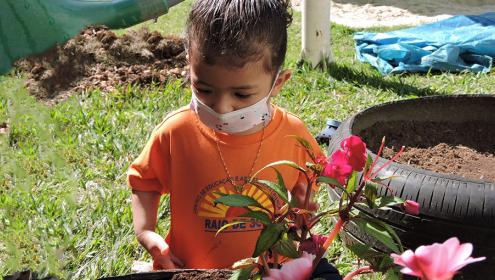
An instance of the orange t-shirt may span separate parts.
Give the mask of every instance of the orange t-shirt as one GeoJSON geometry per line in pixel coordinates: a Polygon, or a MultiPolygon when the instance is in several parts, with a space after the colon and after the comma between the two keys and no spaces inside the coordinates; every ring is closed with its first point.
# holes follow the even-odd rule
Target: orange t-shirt
{"type": "MultiPolygon", "coordinates": [[[[233,222],[242,210],[218,204],[214,206],[213,201],[219,197],[219,193],[235,193],[234,189],[229,181],[215,141],[219,141],[219,147],[230,175],[237,181],[241,182],[248,177],[257,153],[262,134],[263,138],[258,160],[254,168],[254,173],[269,163],[280,160],[291,160],[304,167],[309,158],[305,151],[296,140],[288,135],[297,135],[304,138],[312,144],[314,150],[318,155],[323,153],[300,119],[278,107],[274,106],[273,118],[263,131],[247,135],[232,135],[216,133],[199,121],[195,113],[186,106],[170,114],[155,128],[149,141],[137,159],[133,162],[128,171],[128,183],[134,190],[170,193],[171,225],[166,239],[174,255],[184,262],[186,268],[228,268],[236,261],[252,256],[262,225],[253,221],[232,226],[215,236],[217,230],[227,223],[233,222]]],[[[251,185],[245,185],[242,190],[243,194],[251,196],[267,208],[280,207],[280,205],[273,205],[263,192],[251,185]]],[[[289,166],[278,166],[278,170],[283,174],[284,182],[289,190],[297,183],[299,172],[289,166]]],[[[257,179],[276,181],[276,173],[269,168],[258,174],[257,179]]]]}

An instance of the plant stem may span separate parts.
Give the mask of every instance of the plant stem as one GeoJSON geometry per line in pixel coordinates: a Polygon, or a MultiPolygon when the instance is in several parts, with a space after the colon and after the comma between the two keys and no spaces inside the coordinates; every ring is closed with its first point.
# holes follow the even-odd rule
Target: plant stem
{"type": "Polygon", "coordinates": [[[323,256],[326,251],[343,227],[345,220],[341,217],[339,217],[339,219],[336,224],[335,226],[329,234],[327,238],[327,239],[323,245],[321,250],[317,253],[316,257],[313,262],[313,270],[314,270],[323,256]]]}
{"type": "Polygon", "coordinates": [[[263,253],[262,255],[261,253],[260,257],[262,264],[264,268],[265,272],[264,274],[267,276],[270,276],[270,269],[263,253]]]}
{"type": "Polygon", "coordinates": [[[316,258],[314,263],[317,263],[321,258],[333,241],[338,234],[342,229],[345,222],[349,221],[349,213],[357,199],[360,195],[365,186],[366,180],[364,179],[359,186],[347,205],[344,210],[339,211],[339,219],[337,223],[333,229],[329,234],[327,239],[323,245],[323,249],[318,254],[316,258]]]}
{"type": "Polygon", "coordinates": [[[306,178],[307,183],[307,187],[305,195],[304,205],[303,207],[304,209],[308,209],[309,207],[309,201],[311,196],[312,188],[313,181],[314,176],[312,176],[313,178],[310,178],[305,172],[304,174],[306,178]]]}
{"type": "MultiPolygon", "coordinates": [[[[314,180],[316,176],[313,176],[309,177],[305,172],[304,174],[306,178],[307,184],[304,203],[303,205],[303,209],[308,209],[309,207],[309,203],[312,191],[312,187],[314,180]]],[[[306,219],[307,218],[303,217],[304,221],[304,226],[302,229],[301,237],[304,241],[305,240],[309,229],[307,228],[306,219]]]]}
{"type": "Polygon", "coordinates": [[[343,217],[339,217],[339,219],[336,224],[335,226],[329,234],[327,238],[327,239],[323,245],[323,251],[325,252],[329,247],[335,238],[341,230],[343,226],[345,221],[341,218],[343,217]]]}
{"type": "Polygon", "coordinates": [[[365,266],[365,267],[358,268],[358,269],[351,272],[344,277],[343,280],[350,280],[355,276],[359,275],[360,274],[371,273],[375,271],[369,266],[365,266]]]}
{"type": "Polygon", "coordinates": [[[371,165],[369,169],[363,176],[365,180],[369,178],[370,178],[371,175],[376,164],[377,163],[381,153],[384,147],[385,143],[385,137],[386,136],[382,137],[381,143],[377,154],[371,165]]]}

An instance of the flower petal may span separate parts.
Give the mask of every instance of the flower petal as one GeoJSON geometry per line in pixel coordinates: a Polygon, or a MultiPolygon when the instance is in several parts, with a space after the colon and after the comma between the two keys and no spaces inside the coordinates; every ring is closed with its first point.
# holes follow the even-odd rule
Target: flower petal
{"type": "Polygon", "coordinates": [[[442,275],[445,275],[448,271],[448,266],[449,260],[445,258],[444,249],[439,243],[435,243],[428,246],[421,246],[414,252],[417,258],[418,264],[424,275],[429,277],[433,279],[439,278],[443,279],[442,275]]]}
{"type": "Polygon", "coordinates": [[[358,136],[352,135],[345,139],[341,142],[341,146],[345,155],[347,156],[349,164],[352,166],[353,170],[358,171],[362,171],[365,165],[367,157],[366,150],[366,146],[364,142],[358,136]]]}
{"type": "Polygon", "coordinates": [[[412,250],[408,250],[404,252],[403,251],[402,255],[392,254],[391,255],[394,261],[394,263],[400,265],[404,267],[401,271],[402,273],[419,277],[423,276],[422,272],[417,264],[416,260],[416,256],[415,256],[413,251],[412,250]]]}
{"type": "Polygon", "coordinates": [[[302,256],[299,258],[291,260],[286,263],[282,265],[281,271],[285,278],[284,279],[300,280],[304,280],[308,279],[311,274],[312,270],[312,262],[315,257],[316,256],[303,252],[302,256]]]}
{"type": "Polygon", "coordinates": [[[404,205],[404,209],[406,213],[413,215],[419,215],[420,209],[420,205],[416,201],[410,200],[406,200],[403,205],[404,205]]]}
{"type": "Polygon", "coordinates": [[[453,266],[457,266],[458,263],[462,263],[465,260],[470,257],[472,253],[473,247],[471,243],[465,243],[459,246],[457,246],[456,251],[452,252],[450,255],[452,262],[453,266]]]}
{"type": "Polygon", "coordinates": [[[455,237],[446,240],[443,244],[436,243],[426,246],[420,246],[413,252],[409,249],[401,255],[392,254],[391,256],[396,264],[403,266],[401,273],[417,276],[423,279],[449,280],[456,274],[458,270],[468,264],[484,260],[485,257],[474,258],[470,257],[473,248],[471,243],[460,244],[459,240],[455,237]]]}
{"type": "Polygon", "coordinates": [[[309,278],[311,274],[312,270],[312,262],[316,256],[305,252],[304,251],[300,258],[290,260],[283,264],[281,269],[270,269],[270,277],[263,277],[264,280],[305,280],[309,278]]]}
{"type": "Polygon", "coordinates": [[[349,165],[349,160],[346,154],[341,150],[337,150],[332,154],[331,159],[331,163],[337,165],[349,165]]]}

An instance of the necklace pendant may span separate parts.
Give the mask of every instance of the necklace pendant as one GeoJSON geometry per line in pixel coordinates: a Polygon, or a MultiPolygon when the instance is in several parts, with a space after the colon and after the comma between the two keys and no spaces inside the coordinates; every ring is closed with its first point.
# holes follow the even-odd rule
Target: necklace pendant
{"type": "Polygon", "coordinates": [[[243,190],[245,184],[241,185],[234,185],[234,188],[235,192],[241,194],[243,190]]]}

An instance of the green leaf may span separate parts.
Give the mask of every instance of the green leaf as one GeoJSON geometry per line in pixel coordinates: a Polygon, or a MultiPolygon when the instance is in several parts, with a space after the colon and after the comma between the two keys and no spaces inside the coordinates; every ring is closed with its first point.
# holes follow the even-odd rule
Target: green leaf
{"type": "Polygon", "coordinates": [[[395,242],[398,246],[399,248],[399,252],[403,252],[404,250],[400,239],[393,228],[389,225],[386,223],[382,221],[364,214],[362,212],[358,212],[360,213],[355,217],[359,218],[364,219],[370,222],[377,224],[382,228],[386,230],[393,238],[395,242]]]}
{"type": "Polygon", "coordinates": [[[339,203],[338,201],[334,201],[329,207],[328,205],[328,210],[322,212],[317,215],[325,216],[329,215],[333,215],[339,212],[339,203]]]}
{"type": "Polygon", "coordinates": [[[367,182],[366,183],[364,193],[365,196],[367,201],[370,208],[375,208],[375,207],[374,203],[377,198],[377,189],[374,184],[367,182]]]}
{"type": "Polygon", "coordinates": [[[258,258],[246,258],[235,262],[232,266],[233,269],[237,269],[246,268],[257,264],[257,262],[258,258]]]}
{"type": "Polygon", "coordinates": [[[384,271],[394,266],[394,262],[392,258],[388,255],[383,254],[381,259],[377,267],[378,270],[380,271],[384,271]]]}
{"type": "Polygon", "coordinates": [[[306,150],[310,157],[310,158],[314,159],[315,158],[311,144],[305,139],[299,136],[295,135],[289,135],[289,137],[295,138],[306,150]]]}
{"type": "Polygon", "coordinates": [[[404,176],[398,175],[390,175],[392,176],[380,177],[376,177],[370,180],[373,182],[377,183],[387,180],[396,178],[400,178],[404,176]]]}
{"type": "Polygon", "coordinates": [[[299,136],[295,135],[288,135],[288,137],[290,137],[294,138],[304,147],[309,150],[312,150],[312,148],[309,142],[305,139],[299,136]]]}
{"type": "Polygon", "coordinates": [[[288,192],[285,186],[281,173],[277,170],[275,169],[278,179],[278,184],[274,183],[274,182],[266,180],[257,180],[257,183],[260,183],[265,185],[276,192],[279,197],[285,202],[288,203],[289,201],[288,196],[288,192]]]}
{"type": "Polygon", "coordinates": [[[370,168],[372,163],[373,163],[373,161],[372,157],[368,154],[367,153],[367,158],[363,172],[363,174],[366,174],[369,169],[370,168]]]}
{"type": "Polygon", "coordinates": [[[267,168],[279,165],[286,165],[296,169],[302,172],[303,172],[307,171],[294,162],[293,161],[285,160],[279,160],[281,161],[276,161],[269,164],[265,166],[259,170],[254,174],[251,177],[251,179],[256,177],[260,172],[267,168]]]}
{"type": "Polygon", "coordinates": [[[317,165],[317,164],[310,162],[306,162],[306,166],[307,168],[311,168],[311,169],[315,170],[315,169],[317,165]]]}
{"type": "Polygon", "coordinates": [[[250,267],[239,269],[234,271],[229,279],[230,280],[246,280],[250,279],[251,275],[251,273],[255,267],[256,266],[252,266],[250,267]]]}
{"type": "Polygon", "coordinates": [[[319,213],[318,213],[316,217],[312,219],[310,225],[310,229],[312,226],[313,225],[319,223],[320,220],[324,217],[329,216],[333,216],[339,213],[339,201],[334,201],[326,208],[329,209],[319,213]]]}
{"type": "Polygon", "coordinates": [[[388,270],[387,271],[385,274],[385,280],[400,280],[401,278],[400,269],[399,267],[395,267],[388,270]]]}
{"type": "Polygon", "coordinates": [[[256,200],[252,197],[239,194],[222,194],[224,195],[220,197],[216,199],[215,199],[214,203],[215,205],[219,203],[223,204],[227,206],[233,206],[242,207],[255,206],[261,208],[263,208],[261,204],[256,200]]]}
{"type": "Polygon", "coordinates": [[[367,260],[375,256],[377,252],[373,252],[370,245],[357,243],[349,246],[349,249],[357,256],[362,259],[366,259],[367,260]]]}
{"type": "Polygon", "coordinates": [[[222,231],[231,226],[238,224],[246,223],[246,221],[237,221],[233,222],[226,224],[219,229],[217,231],[215,235],[216,236],[222,231]]]}
{"type": "Polygon", "coordinates": [[[334,178],[323,176],[321,176],[317,178],[317,182],[326,183],[330,185],[332,185],[340,187],[342,185],[334,178]]]}
{"type": "Polygon", "coordinates": [[[406,201],[404,199],[394,196],[382,196],[384,197],[379,197],[376,199],[375,200],[375,205],[380,209],[387,209],[391,206],[398,205],[398,204],[402,204],[406,201]]]}
{"type": "Polygon", "coordinates": [[[357,179],[358,173],[357,171],[353,171],[350,177],[349,177],[346,189],[346,191],[349,195],[350,194],[356,190],[357,184],[357,179]]]}
{"type": "Polygon", "coordinates": [[[393,228],[389,225],[382,221],[378,220],[374,221],[377,222],[379,224],[389,232],[389,233],[394,239],[396,243],[399,247],[399,252],[403,252],[404,250],[401,241],[399,237],[393,228]]]}
{"type": "Polygon", "coordinates": [[[278,253],[282,255],[293,259],[299,257],[299,254],[296,247],[294,240],[291,240],[286,232],[284,232],[281,237],[275,245],[274,248],[278,253]]]}
{"type": "Polygon", "coordinates": [[[269,215],[265,212],[261,211],[250,211],[239,216],[242,217],[249,217],[254,218],[262,223],[266,225],[270,224],[271,222],[269,215]]]}
{"type": "Polygon", "coordinates": [[[279,239],[281,234],[284,229],[284,225],[280,224],[269,224],[268,226],[264,228],[259,237],[256,244],[255,250],[252,256],[253,257],[257,257],[274,245],[279,239]]]}
{"type": "Polygon", "coordinates": [[[298,199],[295,196],[291,196],[290,199],[289,206],[292,208],[298,208],[300,206],[299,203],[298,199]]]}
{"type": "MultiPolygon", "coordinates": [[[[369,234],[374,237],[386,246],[396,253],[400,253],[400,250],[391,234],[381,225],[375,221],[372,221],[368,218],[364,219],[358,219],[354,220],[360,227],[363,231],[369,234]]],[[[364,216],[359,216],[362,217],[364,216]]]]}
{"type": "Polygon", "coordinates": [[[273,168],[275,171],[277,175],[278,186],[279,186],[282,193],[287,197],[287,191],[288,193],[282,174],[275,168],[273,168]]]}

